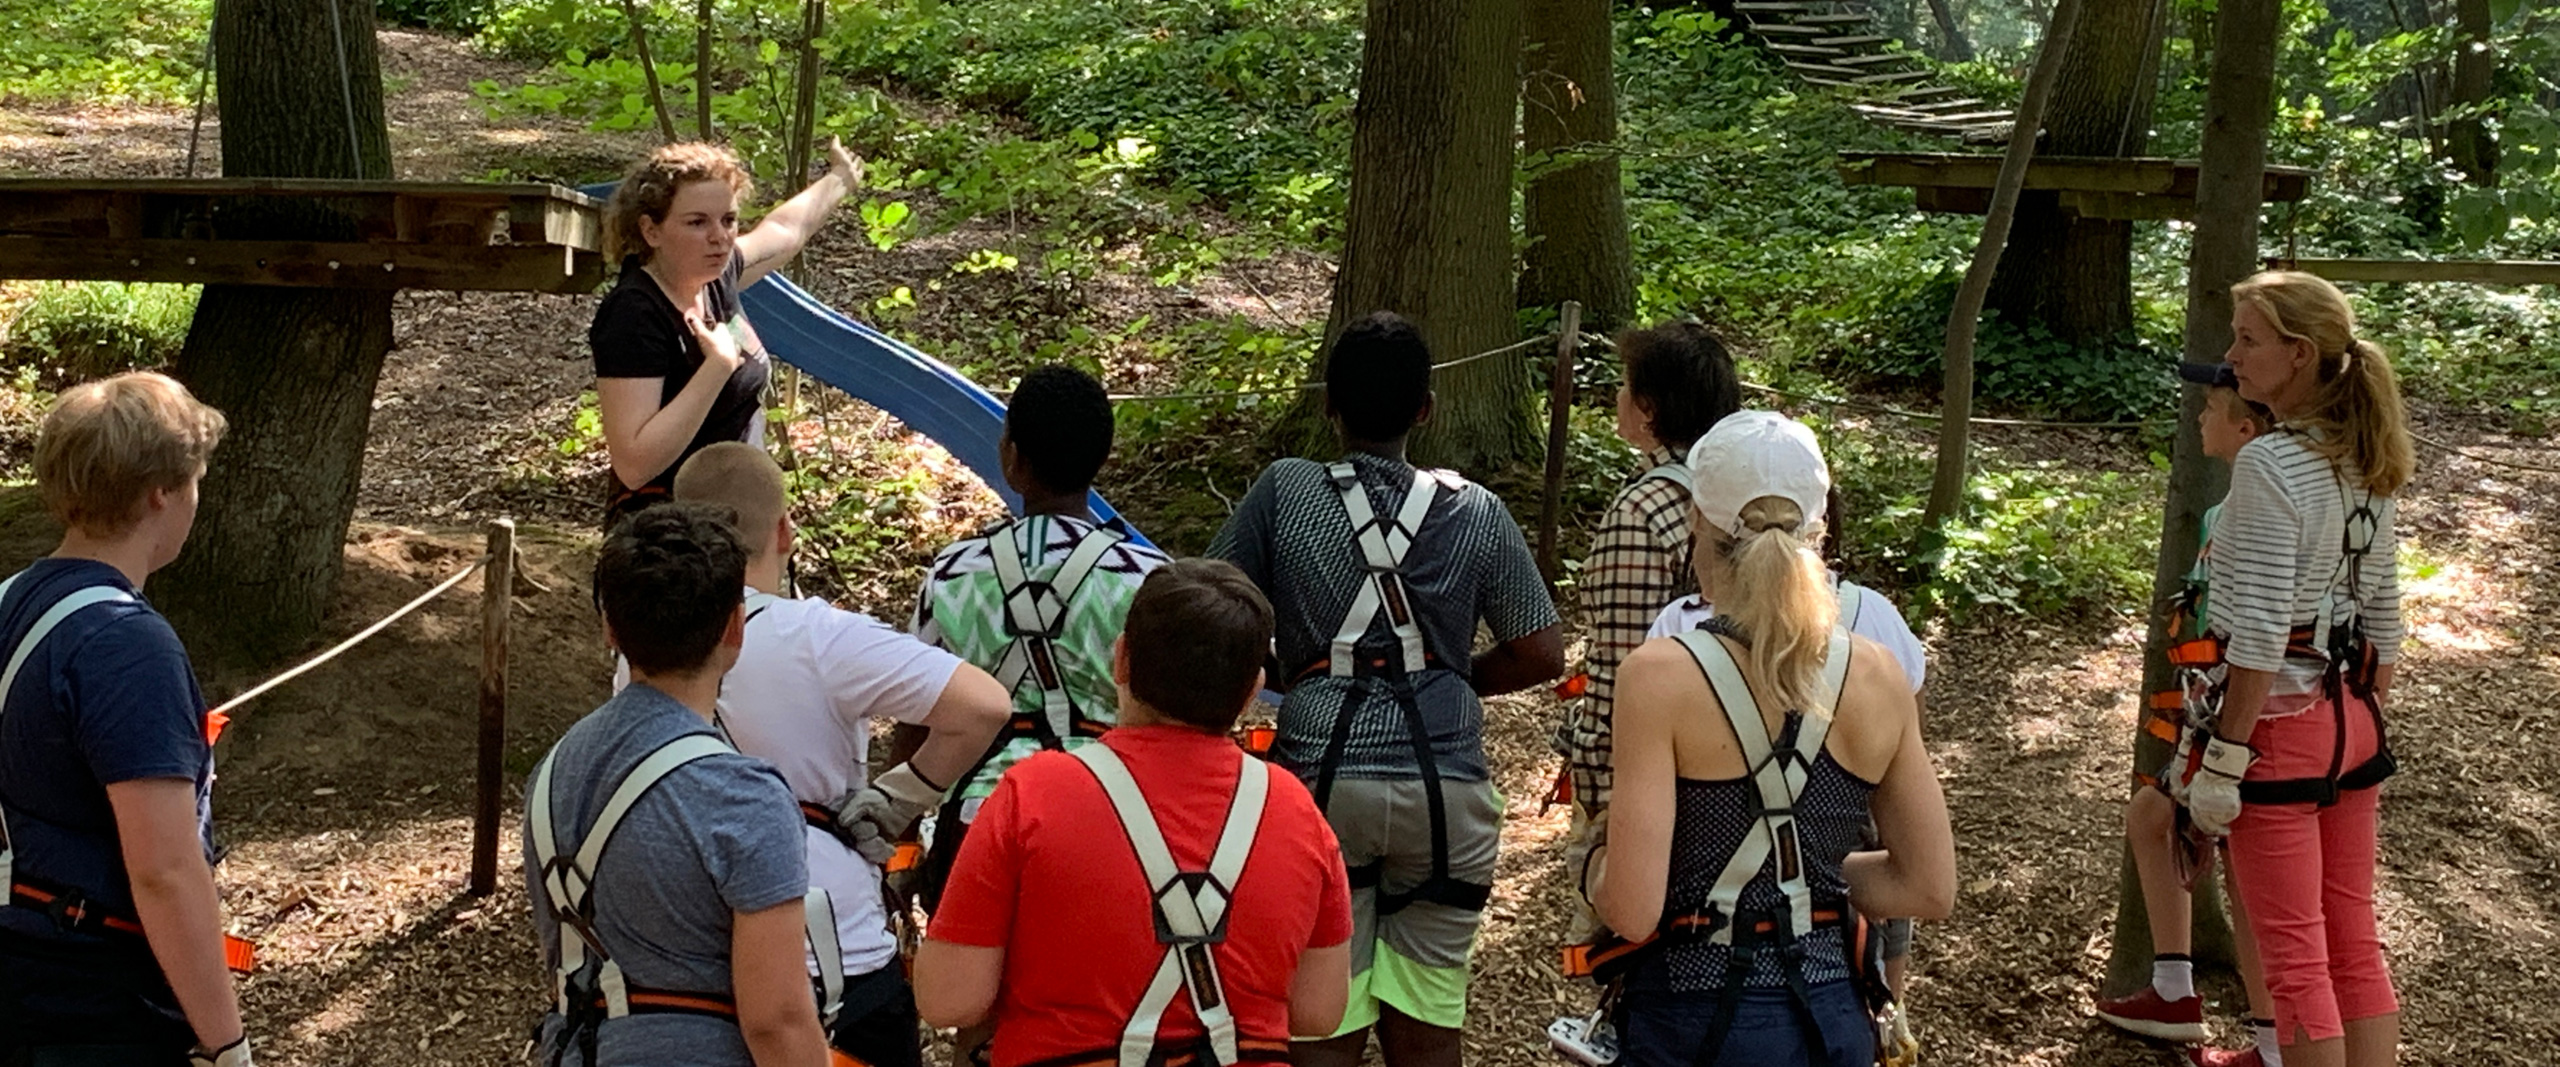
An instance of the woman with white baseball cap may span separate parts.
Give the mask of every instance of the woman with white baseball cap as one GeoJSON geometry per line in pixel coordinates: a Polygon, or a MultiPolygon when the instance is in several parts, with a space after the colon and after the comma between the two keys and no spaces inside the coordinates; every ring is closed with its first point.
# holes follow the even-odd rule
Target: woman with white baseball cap
{"type": "Polygon", "coordinates": [[[1874,1061],[1874,1032],[1855,954],[1855,915],[1943,918],[1956,891],[1951,830],[1906,675],[1885,647],[1840,629],[1837,598],[1818,553],[1830,475],[1810,429],[1775,412],[1741,411],[1721,421],[1691,448],[1693,567],[1717,615],[1701,630],[1645,643],[1624,662],[1618,679],[1612,842],[1593,900],[1604,921],[1627,940],[1655,938],[1627,974],[1617,1022],[1629,1067],[1702,1064],[1864,1066],[1874,1061]],[[1872,812],[1885,848],[1853,854],[1872,812]]]}

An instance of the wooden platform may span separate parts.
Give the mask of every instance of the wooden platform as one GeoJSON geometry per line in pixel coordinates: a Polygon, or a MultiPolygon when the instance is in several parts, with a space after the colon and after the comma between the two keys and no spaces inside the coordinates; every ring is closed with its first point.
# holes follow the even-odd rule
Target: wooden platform
{"type": "MultiPolygon", "coordinates": [[[[2191,219],[2200,164],[2191,160],[2037,156],[2029,167],[2025,189],[2056,191],[2064,209],[2084,217],[2107,219],[2191,219]]],[[[1988,210],[1993,185],[2002,162],[1999,156],[1968,154],[1852,152],[1840,155],[1839,170],[1846,184],[1914,187],[1922,211],[1982,214],[1988,210]]],[[[2267,167],[2263,194],[2268,203],[2300,201],[2306,195],[2311,172],[2303,167],[2267,167]]]]}
{"type": "Polygon", "coordinates": [[[249,284],[285,286],[590,293],[601,280],[602,204],[576,191],[543,184],[419,183],[281,179],[0,179],[0,278],[249,284]],[[294,241],[245,236],[243,222],[280,211],[315,211],[333,239],[294,241]]]}
{"type": "Polygon", "coordinates": [[[2495,285],[2560,285],[2560,262],[2471,260],[2455,261],[2270,257],[2265,263],[2270,270],[2301,270],[2333,281],[2438,283],[2453,282],[2495,285]]]}

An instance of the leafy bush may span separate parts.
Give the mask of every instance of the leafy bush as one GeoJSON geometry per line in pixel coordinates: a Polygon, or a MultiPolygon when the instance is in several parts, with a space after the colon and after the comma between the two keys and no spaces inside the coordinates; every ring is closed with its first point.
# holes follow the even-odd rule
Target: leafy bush
{"type": "Polygon", "coordinates": [[[202,66],[211,0],[59,0],[0,5],[0,37],[10,44],[0,51],[0,98],[116,100],[156,103],[180,101],[193,92],[202,66]]]}
{"type": "Polygon", "coordinates": [[[175,357],[185,341],[200,290],[196,285],[93,283],[36,283],[31,298],[0,326],[0,366],[37,369],[40,381],[52,387],[134,369],[160,367],[175,357]]]}

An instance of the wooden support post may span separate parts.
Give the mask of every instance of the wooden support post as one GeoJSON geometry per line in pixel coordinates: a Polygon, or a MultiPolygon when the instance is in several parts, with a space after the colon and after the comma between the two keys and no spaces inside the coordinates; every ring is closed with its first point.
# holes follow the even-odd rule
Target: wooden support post
{"type": "Polygon", "coordinates": [[[495,890],[506,718],[508,644],[515,555],[513,521],[502,518],[491,521],[487,529],[486,560],[482,576],[482,655],[478,691],[477,788],[469,889],[472,896],[486,896],[495,890]]]}
{"type": "Polygon", "coordinates": [[[1550,384],[1549,421],[1544,485],[1537,551],[1540,571],[1552,586],[1558,570],[1557,547],[1561,497],[1569,438],[1569,420],[1575,392],[1575,364],[1579,346],[1582,306],[1574,300],[1562,303],[1561,327],[1550,384]]]}

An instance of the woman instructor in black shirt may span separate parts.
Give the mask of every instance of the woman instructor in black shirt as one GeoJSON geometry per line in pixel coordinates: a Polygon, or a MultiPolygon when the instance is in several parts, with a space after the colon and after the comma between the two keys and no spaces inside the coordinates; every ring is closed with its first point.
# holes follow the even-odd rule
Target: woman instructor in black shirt
{"type": "Polygon", "coordinates": [[[770,361],[740,305],[738,293],[799,251],[837,203],[860,185],[862,165],[837,142],[830,141],[828,173],[771,212],[751,232],[738,233],[738,208],[751,186],[749,175],[725,147],[699,143],[664,145],[628,171],[607,208],[606,254],[620,261],[619,280],[600,304],[588,334],[597,374],[596,390],[612,470],[605,525],[667,496],[676,470],[691,453],[718,441],[762,442],[762,396],[770,375],[770,361]]]}

